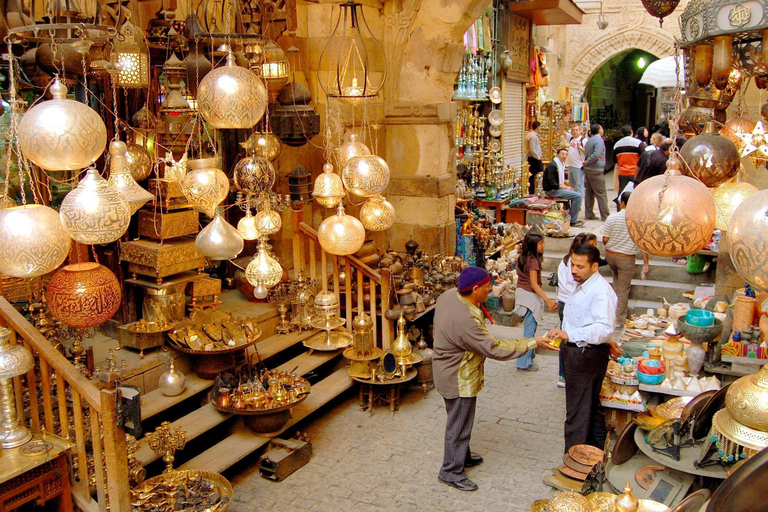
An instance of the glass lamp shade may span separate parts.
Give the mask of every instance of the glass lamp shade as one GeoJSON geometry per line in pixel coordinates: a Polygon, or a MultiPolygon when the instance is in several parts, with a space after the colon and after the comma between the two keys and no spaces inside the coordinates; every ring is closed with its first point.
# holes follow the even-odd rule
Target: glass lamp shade
{"type": "Polygon", "coordinates": [[[127,230],[130,220],[131,212],[129,204],[120,192],[101,177],[95,169],[89,168],[77,187],[68,193],[65,197],[59,211],[61,223],[72,238],[77,241],[84,244],[105,244],[118,240],[127,230]]]}
{"type": "Polygon", "coordinates": [[[111,160],[110,165],[111,168],[108,183],[122,194],[128,203],[130,208],[130,214],[132,215],[147,202],[155,196],[143,188],[135,181],[128,169],[127,147],[125,143],[120,141],[113,141],[110,145],[111,160]]]}
{"type": "Polygon", "coordinates": [[[244,240],[255,240],[259,238],[261,234],[256,227],[255,221],[255,217],[251,215],[250,210],[247,210],[245,216],[238,222],[237,229],[240,234],[244,240]]]}
{"type": "Polygon", "coordinates": [[[65,266],[54,274],[45,291],[47,303],[53,316],[66,325],[77,328],[86,328],[98,326],[105,322],[115,314],[121,305],[121,287],[115,275],[105,266],[92,262],[84,262],[65,266]]]}
{"type": "Polygon", "coordinates": [[[127,145],[128,154],[127,156],[128,170],[131,174],[134,180],[138,182],[142,181],[148,178],[152,170],[152,158],[146,148],[140,145],[131,143],[127,145]]]}
{"type": "Polygon", "coordinates": [[[271,40],[263,47],[263,61],[261,65],[261,76],[265,81],[270,94],[274,100],[284,85],[288,82],[289,72],[289,63],[282,49],[271,40]]]}
{"type": "Polygon", "coordinates": [[[190,171],[182,180],[182,190],[185,196],[192,206],[201,211],[212,218],[217,207],[227,196],[229,189],[229,182],[225,173],[217,168],[201,168],[190,171]]]}
{"type": "Polygon", "coordinates": [[[697,178],[708,187],[715,187],[735,176],[738,172],[740,164],[739,152],[735,145],[727,138],[718,134],[713,122],[709,122],[705,132],[690,139],[683,145],[679,152],[680,156],[687,166],[683,166],[683,173],[697,178]]]}
{"type": "Polygon", "coordinates": [[[234,61],[234,56],[230,53],[227,57],[227,64],[211,71],[202,79],[198,87],[198,109],[204,119],[218,129],[245,129],[253,127],[263,116],[268,102],[267,90],[263,83],[253,72],[248,69],[237,66],[234,61]]]}
{"type": "Polygon", "coordinates": [[[321,206],[328,208],[336,207],[341,201],[345,194],[343,183],[341,177],[335,173],[331,164],[325,164],[323,167],[323,172],[316,178],[312,195],[321,206]]]}
{"type": "Polygon", "coordinates": [[[735,210],[730,220],[727,237],[730,247],[731,259],[738,274],[752,286],[761,290],[768,290],[768,252],[765,247],[765,241],[768,236],[768,190],[763,190],[745,199],[735,210]]]}
{"type": "Polygon", "coordinates": [[[77,101],[66,99],[66,87],[57,80],[49,87],[54,99],[41,102],[28,110],[21,118],[18,128],[18,138],[21,151],[26,158],[45,170],[79,170],[88,166],[100,156],[106,146],[107,138],[106,126],[98,113],[86,105],[77,101]]]}
{"type": "Polygon", "coordinates": [[[347,190],[352,194],[362,197],[370,197],[384,191],[388,185],[390,178],[390,170],[385,160],[375,155],[363,155],[350,158],[342,171],[342,180],[347,190]]]}
{"type": "Polygon", "coordinates": [[[22,345],[11,343],[11,338],[12,332],[7,327],[0,327],[0,379],[8,379],[20,376],[34,369],[35,365],[34,359],[30,351],[22,345]]]}
{"type": "Polygon", "coordinates": [[[282,220],[279,212],[269,209],[264,209],[257,213],[255,217],[255,225],[257,230],[263,235],[270,235],[279,232],[282,226],[282,220]]]}
{"type": "Polygon", "coordinates": [[[59,214],[50,207],[36,204],[0,209],[0,272],[15,278],[32,278],[51,272],[62,264],[68,256],[71,244],[71,238],[60,222],[59,214]]]}
{"type": "Polygon", "coordinates": [[[256,155],[267,159],[273,163],[278,158],[281,152],[282,144],[279,138],[271,132],[255,132],[245,142],[241,144],[245,149],[252,152],[256,155]]]}
{"type": "Polygon", "coordinates": [[[715,203],[709,190],[700,182],[693,178],[676,174],[672,170],[663,175],[653,177],[642,182],[633,192],[626,210],[626,223],[631,238],[640,249],[653,255],[668,257],[680,257],[690,255],[702,249],[710,239],[714,229],[716,214],[715,203]]]}
{"type": "Polygon", "coordinates": [[[339,205],[336,215],[326,218],[320,225],[318,229],[318,238],[321,246],[326,252],[336,255],[348,255],[353,254],[361,248],[365,239],[365,229],[360,221],[354,217],[345,214],[343,206],[339,205]]]}
{"type": "Polygon", "coordinates": [[[745,182],[729,182],[711,190],[716,207],[716,219],[715,228],[723,231],[727,231],[734,212],[739,205],[747,198],[758,192],[757,187],[745,182]]]}
{"type": "Polygon", "coordinates": [[[237,229],[236,229],[219,215],[217,213],[211,222],[197,234],[195,245],[198,252],[207,258],[213,260],[226,260],[233,259],[243,250],[244,244],[243,238],[237,229]]]}
{"type": "Polygon", "coordinates": [[[363,143],[358,141],[358,135],[351,132],[348,136],[346,141],[341,146],[341,147],[334,150],[336,154],[337,162],[337,167],[340,169],[344,169],[349,159],[355,156],[370,155],[372,151],[363,143]]]}
{"type": "Polygon", "coordinates": [[[250,155],[240,160],[235,166],[233,173],[234,183],[236,190],[248,194],[258,194],[269,191],[274,184],[276,175],[273,167],[269,160],[260,156],[250,155]]]}
{"type": "Polygon", "coordinates": [[[270,255],[266,243],[261,239],[257,253],[252,260],[247,266],[245,272],[246,278],[251,285],[258,287],[272,288],[278,284],[282,278],[283,270],[279,262],[270,255]]]}
{"type": "Polygon", "coordinates": [[[372,197],[361,207],[359,216],[361,222],[366,230],[373,231],[383,231],[388,229],[393,225],[395,218],[395,210],[392,204],[380,195],[376,195],[372,197]]]}

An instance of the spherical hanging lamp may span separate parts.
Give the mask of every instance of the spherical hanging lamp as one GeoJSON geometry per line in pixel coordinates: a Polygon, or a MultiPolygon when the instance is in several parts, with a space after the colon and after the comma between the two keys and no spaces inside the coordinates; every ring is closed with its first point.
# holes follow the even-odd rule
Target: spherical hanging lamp
{"type": "Polygon", "coordinates": [[[714,189],[711,189],[716,208],[716,219],[715,228],[724,231],[728,230],[729,224],[735,210],[745,199],[757,193],[758,189],[750,183],[734,181],[725,183],[714,189]]]}
{"type": "Polygon", "coordinates": [[[226,260],[233,259],[243,250],[244,244],[243,238],[237,229],[236,229],[217,213],[209,224],[198,233],[195,241],[195,245],[198,252],[210,260],[226,260]]]}
{"type": "Polygon", "coordinates": [[[348,192],[361,197],[370,197],[384,191],[389,184],[390,176],[390,170],[385,160],[375,155],[364,155],[351,157],[342,171],[342,180],[348,192]]]}
{"type": "Polygon", "coordinates": [[[251,155],[243,158],[234,166],[233,175],[235,189],[246,194],[259,194],[263,192],[268,192],[274,184],[276,176],[275,170],[269,160],[259,156],[251,155]]]}
{"type": "Polygon", "coordinates": [[[84,262],[65,266],[54,274],[49,283],[45,293],[48,306],[54,317],[66,325],[77,328],[86,328],[98,326],[105,322],[115,314],[121,305],[121,287],[115,275],[105,266],[92,262],[84,262]]]}
{"type": "Polygon", "coordinates": [[[676,8],[680,1],[681,0],[642,0],[642,3],[647,12],[653,16],[659,19],[660,28],[663,24],[663,19],[671,14],[676,8]]]}
{"type": "Polygon", "coordinates": [[[680,175],[674,170],[670,169],[663,175],[653,177],[642,182],[633,192],[626,210],[626,223],[631,238],[640,249],[652,255],[668,257],[680,257],[692,254],[702,249],[710,239],[714,228],[716,216],[714,200],[707,187],[695,179],[680,175]]]}
{"type": "Polygon", "coordinates": [[[130,220],[131,212],[129,204],[120,192],[106,181],[94,168],[89,168],[77,187],[68,193],[65,197],[59,211],[61,223],[72,238],[77,241],[84,244],[105,244],[118,240],[127,230],[130,220]]]}
{"type": "Polygon", "coordinates": [[[213,158],[189,161],[190,165],[195,167],[181,180],[182,191],[192,206],[213,218],[217,206],[227,197],[229,189],[229,181],[225,173],[216,167],[218,161],[213,158]]]}
{"type": "Polygon", "coordinates": [[[145,147],[137,144],[132,143],[127,145],[128,154],[127,157],[128,170],[131,174],[135,181],[139,182],[148,178],[152,170],[152,158],[151,156],[145,147]]]}
{"type": "Polygon", "coordinates": [[[261,237],[257,253],[246,268],[245,273],[246,278],[251,285],[255,287],[254,292],[255,297],[261,299],[266,298],[269,289],[277,285],[282,278],[283,270],[279,262],[270,255],[268,249],[266,242],[266,237],[261,237]]]}
{"type": "Polygon", "coordinates": [[[761,290],[768,290],[768,250],[766,250],[765,241],[768,237],[768,190],[762,190],[745,199],[735,210],[730,220],[727,234],[732,262],[738,274],[752,286],[761,290]]]}
{"type": "Polygon", "coordinates": [[[237,230],[240,234],[244,240],[254,240],[258,239],[261,235],[256,226],[255,221],[255,217],[251,215],[250,209],[248,209],[245,216],[239,221],[237,226],[237,230]]]}
{"type": "Polygon", "coordinates": [[[346,215],[343,206],[339,205],[337,210],[337,214],[327,218],[321,223],[318,229],[318,239],[322,248],[328,253],[342,256],[345,255],[353,254],[361,248],[365,240],[365,229],[360,221],[352,216],[346,215]]]}
{"type": "Polygon", "coordinates": [[[373,231],[384,231],[388,229],[393,225],[395,218],[395,210],[392,204],[383,197],[377,194],[369,199],[361,208],[359,216],[362,224],[366,230],[373,231]]]}
{"type": "Polygon", "coordinates": [[[111,167],[108,183],[113,187],[120,192],[129,204],[130,210],[130,214],[132,215],[147,202],[155,197],[155,196],[138,185],[128,170],[128,160],[127,156],[128,152],[126,144],[120,141],[114,141],[110,143],[111,167]]]}
{"type": "Polygon", "coordinates": [[[218,129],[245,129],[253,127],[263,116],[267,105],[267,91],[262,81],[250,70],[236,65],[231,51],[227,56],[227,61],[226,65],[209,72],[201,81],[198,87],[198,109],[204,119],[218,129]]]}
{"type": "Polygon", "coordinates": [[[256,228],[261,235],[270,235],[279,232],[282,226],[282,220],[279,212],[268,208],[258,211],[254,221],[256,228]]]}
{"type": "Polygon", "coordinates": [[[68,256],[71,244],[71,238],[60,222],[59,214],[50,207],[36,204],[30,204],[0,210],[0,272],[9,276],[19,278],[32,278],[49,273],[62,264],[68,256]]]}
{"type": "Polygon", "coordinates": [[[373,152],[363,143],[358,140],[358,134],[350,133],[347,137],[346,141],[338,148],[334,149],[337,161],[337,167],[340,169],[344,169],[349,159],[356,156],[369,155],[373,152]]]}
{"type": "Polygon", "coordinates": [[[261,78],[265,81],[271,99],[274,103],[283,86],[288,82],[289,76],[289,63],[282,49],[272,41],[268,41],[263,48],[263,61],[261,65],[261,78]]]}
{"type": "Polygon", "coordinates": [[[54,99],[41,102],[29,109],[22,117],[18,127],[19,146],[24,156],[43,169],[52,171],[63,170],[81,170],[97,160],[106,146],[107,138],[106,127],[100,115],[88,106],[77,101],[66,99],[67,88],[56,78],[49,89],[54,99]]]}
{"type": "Polygon", "coordinates": [[[282,144],[279,138],[274,134],[270,132],[255,132],[246,141],[240,144],[247,150],[252,152],[257,156],[265,158],[273,163],[279,157],[282,148],[282,144]]]}
{"type": "Polygon", "coordinates": [[[683,173],[697,178],[708,187],[714,187],[734,177],[738,172],[740,164],[739,152],[735,145],[727,138],[718,134],[714,122],[708,122],[705,132],[686,141],[679,152],[680,158],[686,163],[683,167],[683,173]]]}
{"type": "Polygon", "coordinates": [[[323,167],[323,172],[316,178],[312,195],[317,202],[322,206],[328,208],[336,207],[341,201],[345,194],[343,183],[341,177],[334,172],[332,165],[327,163],[323,167]]]}

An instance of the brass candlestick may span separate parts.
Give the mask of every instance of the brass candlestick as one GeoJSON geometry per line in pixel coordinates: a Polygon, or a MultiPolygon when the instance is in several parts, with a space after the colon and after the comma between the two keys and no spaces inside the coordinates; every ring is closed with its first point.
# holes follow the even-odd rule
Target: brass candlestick
{"type": "Polygon", "coordinates": [[[161,455],[166,466],[164,473],[168,473],[173,471],[173,462],[175,459],[175,452],[184,448],[186,441],[186,432],[179,426],[172,428],[170,422],[165,421],[153,432],[146,435],[147,441],[150,447],[156,454],[161,455]]]}

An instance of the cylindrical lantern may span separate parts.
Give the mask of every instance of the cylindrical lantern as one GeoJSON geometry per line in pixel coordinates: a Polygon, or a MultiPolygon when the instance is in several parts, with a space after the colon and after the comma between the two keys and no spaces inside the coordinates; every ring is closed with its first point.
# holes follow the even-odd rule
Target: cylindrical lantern
{"type": "Polygon", "coordinates": [[[110,156],[111,154],[110,169],[111,167],[108,183],[113,187],[120,192],[129,204],[130,210],[130,214],[132,215],[147,202],[155,197],[155,196],[140,186],[134,179],[128,169],[128,150],[126,144],[120,141],[113,141],[110,145],[110,156]]]}
{"type": "Polygon", "coordinates": [[[739,275],[753,287],[762,290],[768,290],[768,251],[765,246],[765,241],[768,237],[768,190],[762,190],[745,199],[736,209],[731,218],[728,229],[728,240],[732,262],[739,275]]]}
{"type": "Polygon", "coordinates": [[[713,74],[715,86],[719,89],[725,89],[727,84],[732,70],[733,36],[731,35],[714,36],[713,63],[713,74]]]}
{"type": "Polygon", "coordinates": [[[216,159],[211,158],[190,161],[190,165],[194,165],[196,168],[187,173],[181,181],[182,191],[190,204],[210,217],[214,215],[216,208],[227,196],[229,189],[229,180],[224,172],[216,167],[216,159]]]}
{"type": "Polygon", "coordinates": [[[739,205],[747,198],[757,193],[758,189],[754,186],[745,182],[735,182],[725,183],[712,190],[712,194],[716,207],[716,219],[715,228],[723,231],[727,230],[734,212],[739,205]]]}
{"type": "Polygon", "coordinates": [[[365,229],[360,221],[354,217],[345,214],[343,206],[339,204],[337,214],[326,218],[320,225],[318,229],[318,239],[322,248],[328,253],[338,255],[346,255],[353,254],[361,248],[365,239],[365,229]]]}
{"type": "Polygon", "coordinates": [[[705,132],[690,139],[680,148],[679,155],[685,164],[682,169],[684,174],[694,176],[708,187],[714,187],[734,177],[738,172],[740,165],[740,159],[739,152],[735,145],[727,138],[718,134],[714,122],[708,122],[705,132]]]}
{"type": "Polygon", "coordinates": [[[236,229],[218,214],[216,214],[211,222],[198,233],[195,242],[196,249],[202,255],[211,260],[226,260],[233,259],[243,250],[244,244],[244,240],[238,230],[236,229]]]}
{"type": "Polygon", "coordinates": [[[120,192],[112,186],[93,168],[89,168],[77,187],[68,193],[65,197],[59,211],[61,223],[73,239],[84,244],[105,244],[118,240],[127,230],[130,220],[131,212],[129,204],[120,192]]]}
{"type": "Polygon", "coordinates": [[[347,136],[347,140],[339,148],[335,148],[334,153],[335,151],[337,162],[337,167],[340,169],[344,169],[349,159],[355,156],[370,155],[371,153],[370,149],[363,143],[358,141],[358,134],[351,133],[347,136]]]}
{"type": "Polygon", "coordinates": [[[373,353],[374,348],[373,333],[373,323],[370,316],[363,311],[361,311],[359,315],[353,320],[353,346],[356,356],[367,356],[373,353]]]}
{"type": "Polygon", "coordinates": [[[700,87],[706,87],[710,82],[712,78],[713,56],[713,46],[709,44],[700,44],[695,46],[694,66],[695,80],[700,87]]]}
{"type": "Polygon", "coordinates": [[[266,83],[272,101],[275,101],[283,86],[288,82],[289,76],[289,64],[287,59],[283,50],[272,41],[268,41],[263,49],[263,61],[261,65],[261,77],[266,83]]]}
{"type": "Polygon", "coordinates": [[[119,72],[117,76],[117,85],[126,88],[141,88],[149,86],[149,55],[142,31],[130,21],[126,21],[119,31],[123,38],[115,42],[112,52],[112,60],[119,72]]]}
{"type": "Polygon", "coordinates": [[[269,160],[260,156],[251,155],[243,158],[236,164],[233,173],[234,183],[236,190],[248,194],[258,194],[269,191],[274,184],[276,175],[273,167],[269,160]]]}
{"type": "Polygon", "coordinates": [[[395,210],[391,203],[380,195],[372,196],[361,208],[359,216],[364,228],[370,231],[383,231],[389,229],[395,221],[395,210]]]}
{"type": "Polygon", "coordinates": [[[15,278],[33,278],[52,271],[62,264],[68,255],[71,244],[71,238],[60,222],[59,214],[50,207],[36,204],[30,204],[22,206],[0,209],[0,272],[15,278]]]}
{"type": "Polygon", "coordinates": [[[362,197],[370,197],[384,191],[389,184],[390,174],[389,168],[385,160],[375,155],[363,155],[350,158],[342,171],[342,180],[347,190],[352,194],[362,197]]]}
{"type": "Polygon", "coordinates": [[[316,178],[312,195],[319,204],[324,207],[330,208],[337,206],[341,201],[345,194],[342,180],[340,176],[335,173],[331,164],[326,163],[323,167],[323,172],[316,178]]]}
{"type": "Polygon", "coordinates": [[[121,305],[121,290],[119,282],[113,273],[105,266],[92,262],[84,262],[65,266],[53,275],[45,293],[48,306],[54,317],[66,325],[77,328],[86,328],[98,326],[105,322],[115,314],[121,305]]]}
{"type": "Polygon", "coordinates": [[[291,174],[288,175],[289,187],[291,201],[298,201],[304,203],[308,203],[312,201],[310,194],[310,190],[312,187],[311,175],[301,165],[297,165],[294,169],[291,174]]]}
{"type": "Polygon", "coordinates": [[[77,101],[66,99],[67,88],[56,79],[49,89],[54,99],[38,103],[23,115],[18,127],[19,146],[24,156],[43,169],[52,171],[63,170],[79,170],[88,166],[100,156],[106,146],[107,138],[106,127],[101,117],[97,112],[86,105],[77,101]]]}
{"type": "Polygon", "coordinates": [[[707,187],[695,179],[677,174],[669,169],[664,175],[652,177],[639,184],[633,192],[626,210],[626,223],[631,238],[640,249],[652,255],[668,257],[680,257],[692,254],[702,249],[709,241],[714,229],[716,214],[714,201],[707,187]]]}
{"type": "Polygon", "coordinates": [[[217,128],[245,129],[253,127],[263,116],[268,102],[267,91],[262,81],[250,70],[236,65],[231,51],[227,57],[227,64],[208,73],[201,81],[198,88],[198,109],[203,118],[217,128]]]}

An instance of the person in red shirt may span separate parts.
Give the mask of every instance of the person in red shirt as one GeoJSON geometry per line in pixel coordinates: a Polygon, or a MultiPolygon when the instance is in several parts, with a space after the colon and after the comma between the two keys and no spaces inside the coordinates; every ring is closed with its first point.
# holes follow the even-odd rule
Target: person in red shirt
{"type": "Polygon", "coordinates": [[[632,127],[629,124],[622,126],[621,130],[624,137],[614,144],[614,153],[617,164],[616,167],[616,175],[618,182],[614,178],[614,183],[616,186],[617,197],[614,201],[617,205],[618,211],[618,198],[624,190],[627,185],[633,180],[639,159],[644,152],[647,145],[642,141],[634,137],[632,127]]]}

